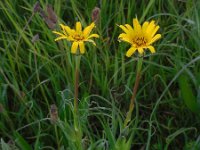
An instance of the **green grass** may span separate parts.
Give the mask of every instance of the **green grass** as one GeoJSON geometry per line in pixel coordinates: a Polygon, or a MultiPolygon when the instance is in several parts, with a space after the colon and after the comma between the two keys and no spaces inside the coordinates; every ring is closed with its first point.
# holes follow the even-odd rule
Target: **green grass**
{"type": "Polygon", "coordinates": [[[96,5],[101,8],[101,14],[99,22],[94,32],[99,34],[100,38],[96,40],[97,46],[87,45],[87,52],[82,57],[81,62],[79,94],[80,126],[81,133],[73,129],[73,107],[75,58],[70,52],[70,44],[66,41],[54,42],[55,36],[38,13],[33,14],[33,6],[37,1],[17,0],[0,1],[0,102],[0,126],[1,150],[16,149],[28,150],[33,149],[68,149],[72,150],[81,149],[96,150],[107,149],[111,150],[142,149],[162,150],[173,149],[196,150],[200,149],[200,41],[200,2],[196,0],[181,1],[163,0],[112,0],[106,1],[88,0],[84,1],[72,0],[62,0],[58,1],[50,0],[40,1],[41,7],[45,10],[48,3],[52,5],[58,18],[57,30],[60,22],[72,27],[79,19],[85,26],[91,23],[91,12],[96,5]],[[147,20],[155,19],[161,27],[159,31],[163,38],[155,43],[156,54],[145,53],[142,75],[137,95],[136,104],[130,125],[124,129],[123,124],[129,104],[135,79],[137,56],[130,58],[125,57],[125,53],[128,48],[128,44],[118,42],[117,37],[122,31],[117,25],[128,23],[132,25],[132,19],[137,16],[141,23],[147,20]],[[59,119],[54,125],[50,122],[50,109],[52,104],[57,105],[59,119]],[[30,42],[35,34],[39,34],[39,40],[34,43],[30,42]]]}

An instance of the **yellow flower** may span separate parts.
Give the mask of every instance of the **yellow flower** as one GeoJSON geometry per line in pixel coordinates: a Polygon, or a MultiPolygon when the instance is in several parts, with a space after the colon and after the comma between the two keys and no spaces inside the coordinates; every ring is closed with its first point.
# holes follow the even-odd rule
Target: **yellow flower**
{"type": "Polygon", "coordinates": [[[55,39],[55,41],[57,41],[63,39],[65,39],[72,42],[71,53],[76,54],[77,54],[77,50],[79,46],[80,53],[83,54],[85,53],[85,43],[83,42],[90,42],[94,44],[96,46],[95,42],[90,38],[99,38],[99,35],[97,34],[90,34],[92,30],[95,26],[95,25],[96,24],[92,23],[83,30],[82,31],[82,26],[80,22],[76,22],[76,28],[74,29],[72,29],[68,26],[66,26],[62,24],[60,24],[62,31],[63,32],[60,32],[54,31],[52,32],[60,36],[55,39]]]}
{"type": "Polygon", "coordinates": [[[152,45],[154,42],[161,38],[161,34],[156,34],[159,28],[159,26],[155,24],[155,21],[153,20],[150,22],[147,21],[142,24],[144,25],[141,26],[137,18],[135,19],[133,19],[133,27],[128,24],[118,26],[126,33],[124,33],[120,34],[118,38],[119,38],[120,41],[124,41],[129,43],[131,44],[131,48],[127,51],[126,56],[129,57],[130,57],[137,49],[140,55],[144,53],[144,49],[148,49],[152,52],[150,53],[155,53],[155,49],[152,45]]]}

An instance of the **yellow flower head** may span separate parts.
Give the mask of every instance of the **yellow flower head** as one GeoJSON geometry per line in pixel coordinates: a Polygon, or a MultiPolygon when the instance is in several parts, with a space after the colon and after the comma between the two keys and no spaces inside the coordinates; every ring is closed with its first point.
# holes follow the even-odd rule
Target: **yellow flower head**
{"type": "Polygon", "coordinates": [[[96,46],[95,42],[90,38],[99,38],[99,35],[97,34],[90,34],[92,30],[95,26],[95,25],[96,24],[92,23],[83,30],[82,31],[82,26],[80,22],[76,22],[76,28],[74,29],[72,29],[68,26],[66,26],[62,24],[60,24],[62,31],[62,32],[53,31],[53,33],[57,34],[59,36],[54,40],[57,41],[63,39],[65,39],[69,41],[72,41],[71,53],[76,54],[77,54],[77,50],[79,46],[80,53],[83,54],[85,53],[85,46],[84,42],[90,42],[94,44],[96,46]]]}
{"type": "Polygon", "coordinates": [[[137,18],[135,19],[133,19],[133,27],[128,24],[118,26],[126,33],[124,33],[120,34],[118,38],[119,38],[120,41],[124,41],[129,43],[131,44],[131,48],[127,51],[126,56],[129,57],[130,57],[137,49],[140,55],[144,53],[144,49],[148,49],[147,48],[152,52],[150,53],[155,53],[155,49],[151,44],[161,38],[161,34],[156,34],[159,28],[159,26],[155,24],[155,21],[153,20],[150,22],[147,21],[142,24],[144,25],[141,26],[137,18]]]}

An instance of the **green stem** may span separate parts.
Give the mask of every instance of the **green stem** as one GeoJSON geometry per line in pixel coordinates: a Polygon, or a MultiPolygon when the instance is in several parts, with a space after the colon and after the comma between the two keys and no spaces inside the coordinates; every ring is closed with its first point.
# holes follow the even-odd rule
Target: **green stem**
{"type": "Polygon", "coordinates": [[[81,55],[76,55],[75,58],[76,63],[75,74],[75,78],[74,93],[74,126],[76,131],[78,131],[78,112],[79,114],[78,109],[78,94],[79,78],[79,71],[80,65],[81,55]]]}
{"type": "Polygon", "coordinates": [[[143,57],[142,56],[138,58],[137,66],[137,70],[135,83],[133,88],[133,92],[130,103],[129,107],[129,111],[128,112],[124,123],[124,127],[126,127],[129,122],[130,122],[133,109],[134,109],[134,102],[135,100],[138,87],[141,76],[141,72],[143,60],[143,57]]]}
{"type": "Polygon", "coordinates": [[[75,70],[75,80],[74,85],[75,83],[74,88],[74,126],[76,137],[76,146],[78,150],[82,150],[82,143],[81,145],[82,137],[82,132],[80,127],[79,118],[78,102],[78,95],[79,79],[79,71],[80,67],[81,55],[76,55],[75,58],[76,67],[75,70]]]}
{"type": "Polygon", "coordinates": [[[60,149],[60,145],[58,133],[57,125],[54,125],[56,137],[57,144],[57,148],[60,149]]]}

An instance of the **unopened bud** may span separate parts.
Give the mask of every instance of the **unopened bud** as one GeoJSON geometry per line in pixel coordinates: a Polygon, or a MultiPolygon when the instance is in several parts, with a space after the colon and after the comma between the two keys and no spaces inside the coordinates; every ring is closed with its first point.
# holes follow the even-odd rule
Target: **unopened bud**
{"type": "Polygon", "coordinates": [[[39,34],[37,34],[33,36],[31,42],[34,43],[38,41],[39,39],[39,34]]]}
{"type": "Polygon", "coordinates": [[[40,5],[39,1],[37,2],[36,2],[33,8],[33,11],[34,13],[39,12],[41,8],[40,5]]]}
{"type": "Polygon", "coordinates": [[[52,23],[56,24],[57,22],[57,16],[54,11],[51,5],[49,4],[48,3],[47,8],[48,19],[52,21],[52,23]]]}
{"type": "Polygon", "coordinates": [[[50,29],[54,29],[57,23],[57,17],[51,5],[49,4],[48,4],[46,9],[47,13],[47,14],[42,10],[40,10],[40,14],[41,16],[44,20],[47,25],[50,29]]]}
{"type": "Polygon", "coordinates": [[[54,124],[56,123],[58,119],[58,115],[57,106],[54,104],[53,103],[50,107],[50,115],[51,123],[54,124]]]}
{"type": "Polygon", "coordinates": [[[9,140],[7,144],[8,144],[11,150],[17,150],[17,148],[14,141],[12,140],[13,139],[9,140]]]}
{"type": "Polygon", "coordinates": [[[100,16],[100,8],[96,7],[92,10],[92,21],[96,23],[98,23],[100,16]]]}
{"type": "Polygon", "coordinates": [[[3,105],[0,103],[0,113],[3,113],[4,109],[3,105]]]}

